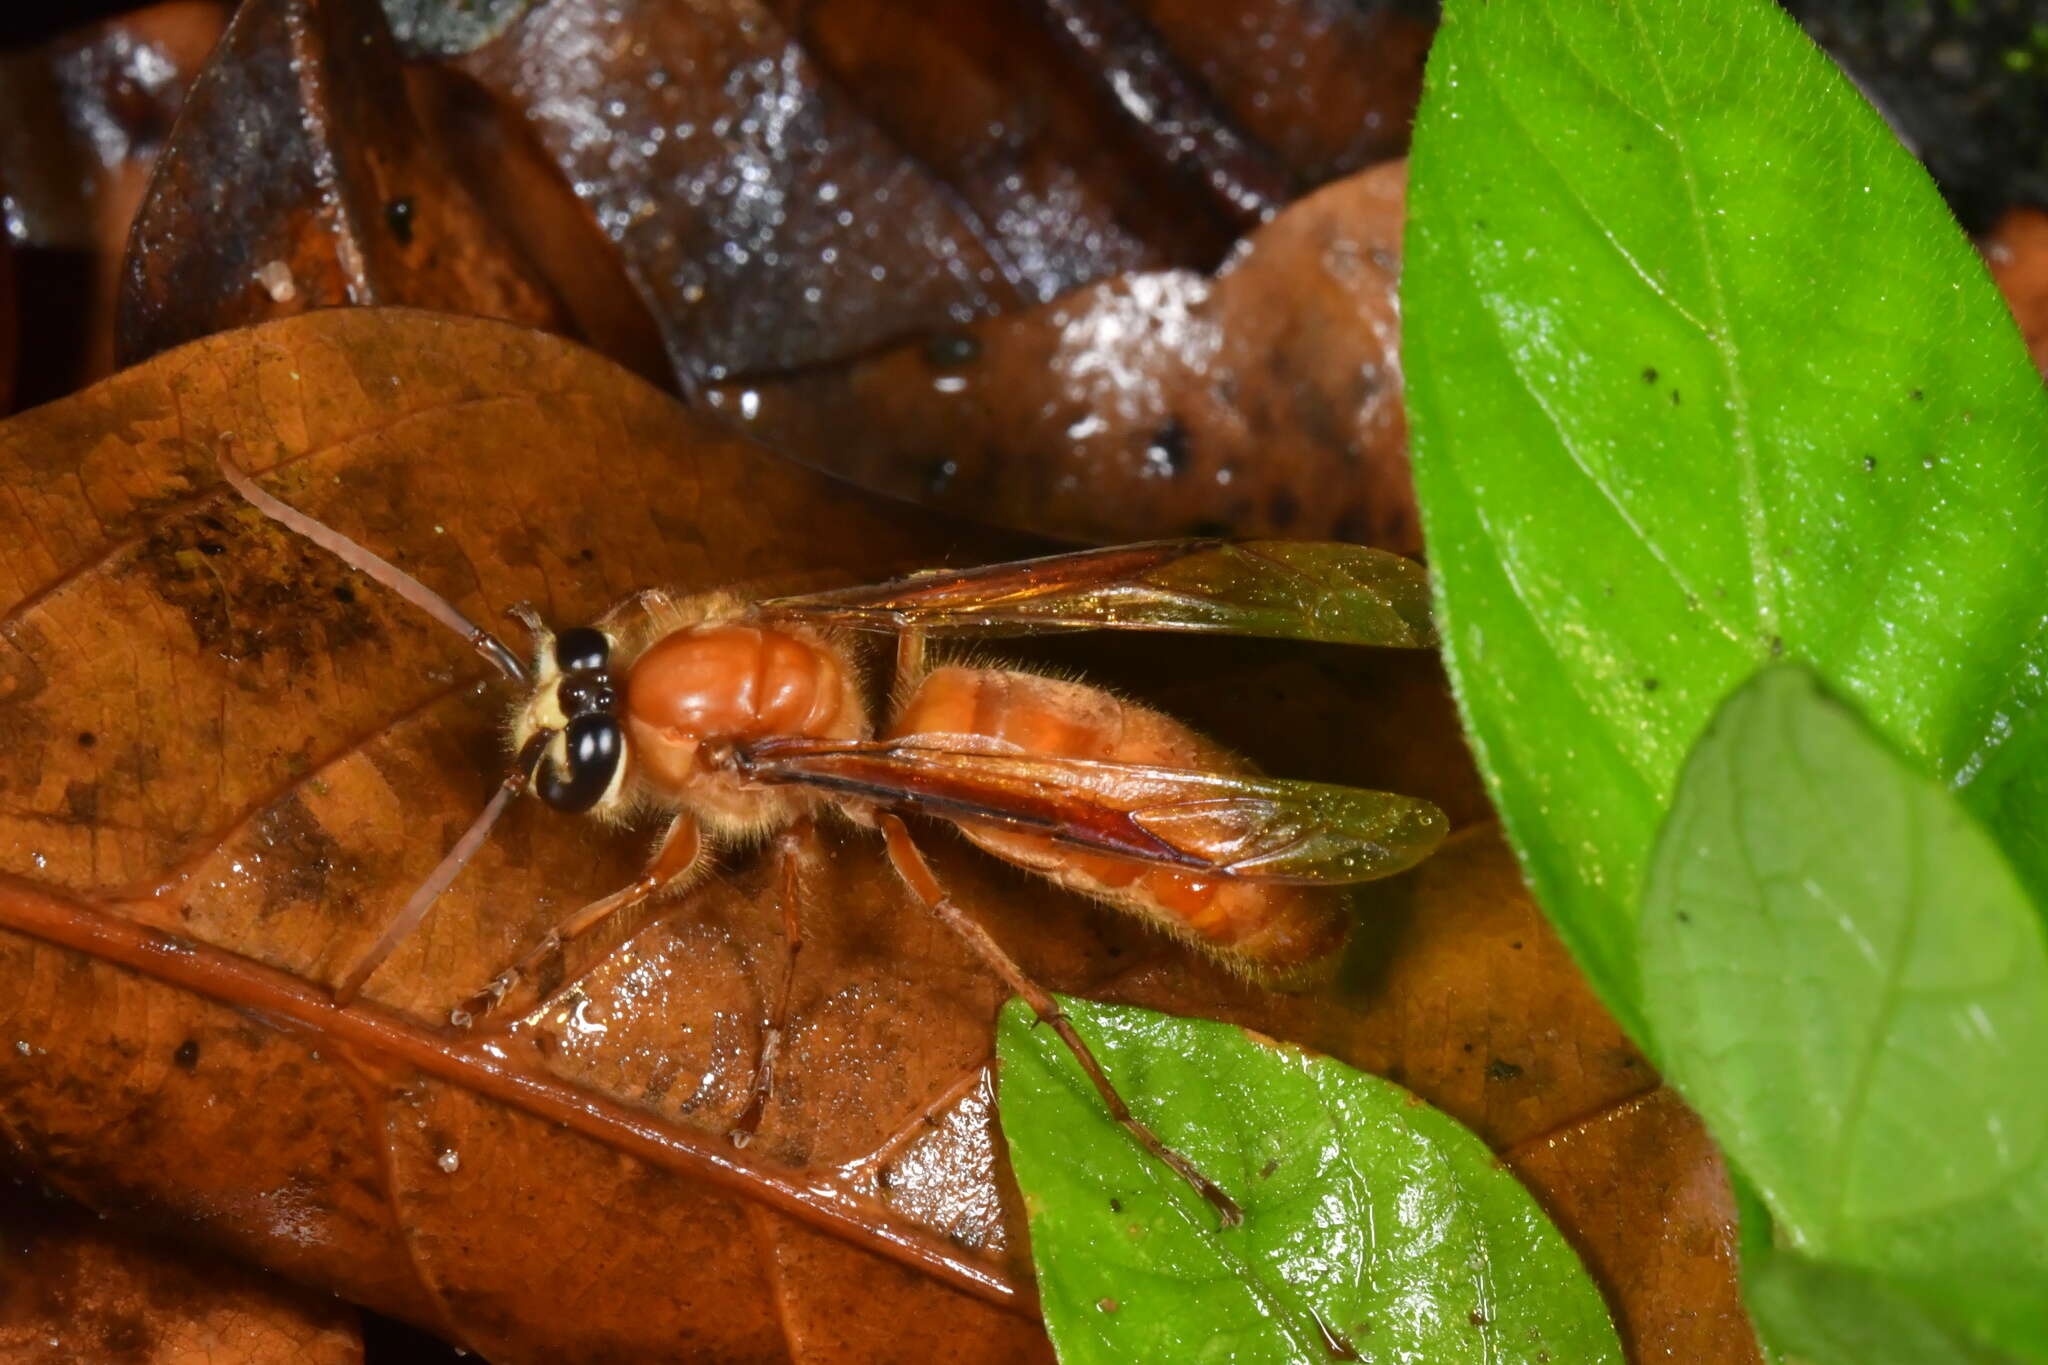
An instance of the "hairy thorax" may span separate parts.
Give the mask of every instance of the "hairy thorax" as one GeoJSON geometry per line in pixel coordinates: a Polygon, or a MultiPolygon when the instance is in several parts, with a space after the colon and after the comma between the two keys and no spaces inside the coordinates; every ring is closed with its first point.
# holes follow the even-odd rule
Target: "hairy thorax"
{"type": "Polygon", "coordinates": [[[623,713],[639,783],[654,798],[691,809],[715,829],[728,834],[758,833],[785,821],[816,799],[786,788],[746,787],[720,759],[729,746],[774,736],[854,739],[865,734],[866,718],[857,680],[843,650],[826,637],[803,628],[742,619],[707,622],[661,636],[635,658],[626,675],[623,713]]]}

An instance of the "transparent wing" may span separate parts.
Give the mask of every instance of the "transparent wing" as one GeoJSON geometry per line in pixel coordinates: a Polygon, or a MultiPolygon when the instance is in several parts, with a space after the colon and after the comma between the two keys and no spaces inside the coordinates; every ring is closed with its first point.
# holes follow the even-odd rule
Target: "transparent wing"
{"type": "Polygon", "coordinates": [[[1396,647],[1427,647],[1435,643],[1427,575],[1420,563],[1363,546],[1329,542],[1183,540],[1115,547],[963,570],[932,570],[880,585],[770,600],[764,610],[861,628],[1009,634],[1082,629],[1119,629],[1216,633],[1396,647]]]}
{"type": "MultiPolygon", "coordinates": [[[[1236,878],[1315,884],[1351,883],[1387,876],[1413,865],[1434,850],[1449,828],[1442,812],[1430,802],[1390,793],[1265,777],[940,746],[924,736],[914,740],[843,741],[802,739],[768,739],[738,751],[739,769],[754,781],[799,784],[865,797],[958,821],[1006,826],[1098,852],[1236,878]]],[[[943,745],[971,743],[965,736],[943,736],[943,745]]]]}

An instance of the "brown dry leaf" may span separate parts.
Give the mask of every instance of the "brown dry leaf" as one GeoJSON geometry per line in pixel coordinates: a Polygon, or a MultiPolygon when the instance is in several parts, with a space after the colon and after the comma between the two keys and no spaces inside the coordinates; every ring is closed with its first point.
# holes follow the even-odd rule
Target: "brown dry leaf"
{"type": "Polygon", "coordinates": [[[1754,1333],[1741,1302],[1736,1275],[1735,1208],[1721,1157],[1700,1122],[1669,1089],[1661,1088],[1641,1098],[1506,1151],[1506,1159],[1557,1221],[1570,1230],[1582,1257],[1605,1286],[1631,1360],[1748,1365],[1761,1361],[1754,1333]]]}
{"type": "Polygon", "coordinates": [[[906,332],[958,322],[1017,301],[951,190],[900,152],[825,76],[763,3],[745,0],[679,5],[659,0],[552,0],[528,13],[507,35],[457,63],[499,99],[522,111],[613,241],[662,327],[672,364],[687,385],[704,377],[786,368],[862,351],[906,332]]]}
{"type": "MultiPolygon", "coordinates": [[[[985,1075],[1001,987],[905,897],[870,836],[840,826],[806,870],[801,968],[777,1096],[752,1147],[728,1144],[785,954],[772,868],[750,855],[604,952],[577,986],[506,1033],[471,1039],[442,1029],[448,1010],[572,907],[630,877],[646,844],[523,803],[352,1010],[325,995],[496,781],[504,699],[463,644],[222,493],[210,454],[224,431],[272,487],[419,573],[475,614],[526,597],[556,621],[585,619],[635,586],[837,579],[1005,549],[759,455],[585,351],[498,324],[383,310],[341,310],[209,338],[0,428],[0,683],[0,1132],[48,1177],[98,1207],[128,1210],[441,1333],[503,1365],[539,1360],[1044,1360],[985,1075]]],[[[942,877],[1037,976],[1056,989],[1238,1020],[1393,1075],[1505,1147],[1631,1100],[1655,1084],[1548,936],[1492,827],[1476,825],[1415,873],[1370,889],[1342,994],[1287,999],[1256,990],[1142,929],[934,832],[928,842],[942,877]]],[[[1178,710],[1276,769],[1433,795],[1465,821],[1484,812],[1434,661],[1415,655],[1237,641],[1040,641],[1025,651],[1178,710]]],[[[1653,1325],[1689,1310],[1657,1284],[1610,1279],[1630,1321],[1653,1325]]],[[[1564,1225],[1576,1239],[1614,1217],[1599,1204],[1564,1225]]]]}
{"type": "Polygon", "coordinates": [[[1141,273],[1094,285],[1047,305],[940,333],[870,358],[776,378],[736,381],[706,391],[708,401],[744,432],[813,465],[873,489],[980,520],[1078,540],[1115,541],[1218,532],[1344,538],[1413,553],[1420,548],[1399,392],[1397,288],[1406,163],[1391,163],[1318,191],[1253,234],[1242,254],[1213,279],[1185,271],[1141,273]]]}
{"type": "Polygon", "coordinates": [[[23,249],[19,277],[21,318],[37,344],[23,353],[16,398],[24,408],[73,391],[111,371],[114,365],[113,307],[122,255],[132,220],[186,91],[225,25],[227,7],[212,0],[174,0],[87,27],[32,50],[0,54],[0,179],[6,182],[11,235],[23,249]]]}
{"type": "Polygon", "coordinates": [[[815,61],[840,83],[896,145],[952,186],[1016,297],[1039,302],[1106,275],[1161,266],[1212,267],[1241,232],[1240,218],[1198,179],[1161,162],[1130,115],[1092,68],[1063,46],[1049,7],[1012,0],[966,5],[953,0],[773,0],[776,11],[815,61]]]}
{"type": "Polygon", "coordinates": [[[295,1288],[217,1256],[145,1240],[70,1203],[39,1194],[27,1185],[0,1175],[0,1359],[11,1365],[77,1365],[81,1362],[119,1362],[123,1365],[363,1365],[364,1350],[354,1311],[326,1296],[295,1288]]]}
{"type": "Polygon", "coordinates": [[[130,365],[177,344],[234,326],[341,304],[400,304],[501,317],[552,330],[568,330],[571,313],[539,272],[476,203],[411,110],[397,55],[376,0],[246,0],[195,85],[138,213],[123,266],[116,324],[119,361],[130,365]]]}
{"type": "Polygon", "coordinates": [[[2048,212],[2026,206],[2009,209],[1982,245],[1988,266],[2016,319],[2038,369],[2048,376],[2048,212]]]}
{"type": "Polygon", "coordinates": [[[1406,154],[1411,122],[1420,94],[1424,61],[1434,31],[1436,5],[1426,0],[1251,0],[1221,6],[1210,0],[1134,0],[1133,6],[1152,23],[1164,43],[1214,95],[1235,122],[1272,151],[1297,185],[1311,188],[1406,154]]]}

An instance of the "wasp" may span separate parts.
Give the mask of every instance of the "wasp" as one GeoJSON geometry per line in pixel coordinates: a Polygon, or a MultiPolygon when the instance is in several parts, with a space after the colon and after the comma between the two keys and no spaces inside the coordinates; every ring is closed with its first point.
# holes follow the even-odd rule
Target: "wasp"
{"type": "MultiPolygon", "coordinates": [[[[944,821],[986,852],[1128,913],[1253,979],[1283,985],[1332,960],[1348,934],[1347,886],[1402,871],[1433,852],[1448,824],[1433,803],[1395,794],[1272,777],[1173,718],[1085,683],[1007,667],[927,660],[928,639],[1099,629],[1216,633],[1410,648],[1432,644],[1427,577],[1417,563],[1348,543],[1183,540],[1083,551],[965,570],[931,570],[876,586],[761,599],[732,592],[636,592],[590,624],[553,629],[527,606],[510,609],[533,639],[525,659],[399,567],[274,497],[223,455],[222,475],[244,499],[461,634],[518,689],[509,729],[513,763],[490,801],[335,989],[349,1003],[481,846],[504,809],[524,791],[555,810],[623,825],[654,815],[666,822],[641,877],[568,916],[451,1016],[463,1028],[532,993],[546,963],[621,912],[688,889],[720,852],[770,840],[794,851],[828,811],[878,833],[905,887],[1059,1034],[1119,1124],[1210,1201],[1227,1224],[1239,1216],[1229,1196],[1135,1117],[1052,997],[946,892],[905,817],[944,821]],[[894,634],[896,676],[885,713],[875,715],[851,633],[894,634]]],[[[801,938],[794,855],[783,862],[784,978],[733,1140],[745,1145],[771,1094],[801,938]]]]}

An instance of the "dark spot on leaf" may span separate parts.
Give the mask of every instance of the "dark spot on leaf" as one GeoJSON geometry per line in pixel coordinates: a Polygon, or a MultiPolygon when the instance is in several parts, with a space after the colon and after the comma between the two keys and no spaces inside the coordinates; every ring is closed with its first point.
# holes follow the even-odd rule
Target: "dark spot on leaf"
{"type": "Polygon", "coordinates": [[[1676,920],[1682,924],[1687,924],[1691,923],[1691,917],[1688,911],[1680,911],[1676,913],[1676,920]]]}
{"type": "Polygon", "coordinates": [[[1785,643],[1782,636],[1773,635],[1769,641],[1769,650],[1772,658],[1782,657],[1785,651],[1785,643]]]}
{"type": "Polygon", "coordinates": [[[1643,689],[1647,692],[1654,692],[1661,686],[1660,679],[1654,676],[1648,676],[1643,679],[1642,684],[1643,689]]]}
{"type": "Polygon", "coordinates": [[[1505,1083],[1518,1079],[1524,1072],[1522,1066],[1497,1058],[1490,1061],[1486,1069],[1486,1076],[1489,1081],[1505,1083]]]}
{"type": "Polygon", "coordinates": [[[1659,376],[1658,371],[1653,367],[1645,367],[1642,372],[1642,376],[1645,382],[1649,384],[1655,384],[1659,376]]]}
{"type": "Polygon", "coordinates": [[[386,204],[384,217],[387,227],[400,246],[409,246],[413,241],[415,206],[412,197],[406,196],[393,199],[386,204]]]}
{"type": "Polygon", "coordinates": [[[1924,391],[1917,388],[1910,391],[1909,397],[1913,401],[1924,401],[1924,391]]]}
{"type": "Polygon", "coordinates": [[[217,542],[209,541],[199,541],[196,547],[202,554],[211,557],[221,555],[224,551],[224,547],[217,542]]]}
{"type": "Polygon", "coordinates": [[[191,1071],[196,1065],[200,1051],[197,1041],[189,1038],[180,1044],[173,1054],[173,1063],[182,1070],[191,1071]]]}
{"type": "Polygon", "coordinates": [[[1673,405],[1678,405],[1682,402],[1680,391],[1674,389],[1670,391],[1670,400],[1673,405]]]}
{"type": "Polygon", "coordinates": [[[1269,516],[1276,527],[1284,530],[1292,525],[1298,516],[1300,508],[1299,500],[1291,489],[1283,487],[1276,490],[1269,501],[1269,516]]]}
{"type": "Polygon", "coordinates": [[[1866,455],[1861,463],[1866,472],[1874,472],[1877,467],[1877,460],[1875,456],[1866,455]]]}
{"type": "Polygon", "coordinates": [[[892,1188],[893,1180],[893,1167],[885,1163],[876,1170],[876,1183],[879,1188],[886,1191],[892,1188]]]}
{"type": "Polygon", "coordinates": [[[935,368],[955,368],[971,363],[980,357],[982,350],[980,341],[970,334],[957,332],[940,332],[927,339],[924,350],[926,361],[935,368]]]}
{"type": "Polygon", "coordinates": [[[1279,1164],[1278,1159],[1268,1159],[1258,1174],[1261,1179],[1269,1179],[1277,1171],[1279,1164]]]}
{"type": "Polygon", "coordinates": [[[1523,949],[1523,942],[1519,940],[1514,940],[1510,945],[1513,950],[1519,951],[1523,949]]]}
{"type": "Polygon", "coordinates": [[[353,604],[356,600],[355,592],[351,586],[345,583],[336,585],[333,591],[333,595],[336,600],[344,604],[353,604]]]}
{"type": "Polygon", "coordinates": [[[157,1338],[141,1314],[127,1313],[107,1317],[100,1333],[100,1345],[107,1359],[123,1358],[146,1362],[154,1353],[157,1338]]]}
{"type": "Polygon", "coordinates": [[[89,825],[95,822],[97,814],[98,783],[73,780],[67,782],[63,799],[66,817],[72,824],[89,825]]]}
{"type": "Polygon", "coordinates": [[[75,740],[80,747],[90,749],[97,743],[96,735],[90,731],[80,731],[75,740]]]}
{"type": "Polygon", "coordinates": [[[1114,1213],[1121,1213],[1123,1210],[1123,1205],[1120,1199],[1112,1197],[1109,1202],[1110,1210],[1114,1213]]]}
{"type": "Polygon", "coordinates": [[[1178,477],[1185,470],[1187,453],[1187,431],[1177,417],[1171,418],[1154,433],[1147,449],[1148,463],[1155,464],[1169,477],[1178,477]]]}
{"type": "Polygon", "coordinates": [[[1475,1045],[1470,1042],[1465,1042],[1462,1046],[1462,1050],[1466,1053],[1472,1053],[1475,1049],[1475,1045]]]}
{"type": "Polygon", "coordinates": [[[1482,1311],[1475,1309],[1470,1312],[1469,1319],[1472,1326],[1483,1328],[1489,1325],[1489,1319],[1482,1311]]]}

